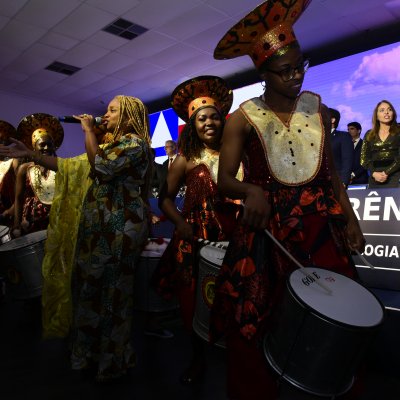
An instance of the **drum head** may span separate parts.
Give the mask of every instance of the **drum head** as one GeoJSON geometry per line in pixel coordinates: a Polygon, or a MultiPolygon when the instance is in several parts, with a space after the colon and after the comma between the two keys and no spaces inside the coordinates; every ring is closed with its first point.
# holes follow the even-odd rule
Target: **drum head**
{"type": "Polygon", "coordinates": [[[374,295],[367,289],[353,280],[343,275],[328,270],[317,268],[305,268],[304,270],[298,269],[291,274],[289,280],[289,288],[300,301],[322,315],[336,322],[358,327],[372,327],[383,323],[384,314],[383,307],[374,295]],[[315,282],[319,281],[332,292],[330,293],[315,282]]]}
{"type": "MultiPolygon", "coordinates": [[[[200,249],[200,256],[206,260],[218,266],[221,266],[226,252],[226,250],[218,247],[210,245],[206,245],[200,249]]],[[[226,248],[229,242],[217,242],[217,246],[220,245],[221,248],[222,246],[226,248]]]]}
{"type": "Polygon", "coordinates": [[[0,246],[0,251],[8,251],[13,250],[31,245],[37,243],[46,239],[47,235],[47,230],[41,230],[43,231],[34,232],[18,238],[13,239],[10,241],[0,246]]]}

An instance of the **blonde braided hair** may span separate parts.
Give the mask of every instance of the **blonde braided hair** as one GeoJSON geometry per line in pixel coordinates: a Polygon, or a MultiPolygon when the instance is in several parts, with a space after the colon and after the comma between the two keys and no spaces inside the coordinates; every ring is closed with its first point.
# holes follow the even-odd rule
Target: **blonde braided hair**
{"type": "Polygon", "coordinates": [[[114,140],[118,139],[122,135],[128,133],[134,133],[144,140],[150,145],[150,133],[148,112],[147,108],[140,99],[129,96],[119,95],[115,97],[120,102],[120,113],[118,123],[113,133],[114,140]]]}
{"type": "Polygon", "coordinates": [[[141,100],[132,96],[120,95],[115,96],[120,105],[120,111],[117,125],[112,134],[107,133],[103,141],[106,143],[117,140],[122,136],[129,133],[135,134],[148,144],[147,156],[149,161],[147,170],[145,176],[145,181],[141,188],[141,197],[147,204],[149,203],[148,194],[153,173],[153,169],[152,156],[150,152],[151,144],[149,120],[148,112],[147,108],[141,100]]]}

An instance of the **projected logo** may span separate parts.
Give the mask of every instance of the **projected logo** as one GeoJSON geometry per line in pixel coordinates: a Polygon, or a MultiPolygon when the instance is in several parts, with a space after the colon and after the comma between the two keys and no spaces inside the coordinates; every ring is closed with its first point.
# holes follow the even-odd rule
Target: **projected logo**
{"type": "Polygon", "coordinates": [[[184,121],[179,118],[172,108],[155,113],[149,115],[150,125],[150,129],[152,141],[152,146],[156,152],[156,161],[160,163],[166,159],[165,148],[164,150],[165,141],[170,140],[178,141],[179,133],[184,125],[184,121]]]}

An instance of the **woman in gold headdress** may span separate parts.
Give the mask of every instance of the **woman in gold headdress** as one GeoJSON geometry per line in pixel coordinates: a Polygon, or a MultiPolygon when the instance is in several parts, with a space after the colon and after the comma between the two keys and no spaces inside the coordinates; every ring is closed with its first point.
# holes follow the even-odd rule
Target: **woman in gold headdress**
{"type": "Polygon", "coordinates": [[[179,139],[179,147],[181,154],[171,165],[159,199],[159,205],[165,214],[175,225],[175,231],[172,239],[162,257],[154,277],[160,293],[165,296],[175,293],[178,297],[181,312],[186,328],[192,338],[192,361],[181,377],[182,384],[190,384],[199,380],[205,371],[204,343],[192,328],[195,302],[196,277],[198,273],[198,264],[196,260],[196,254],[199,248],[197,242],[199,238],[215,241],[228,240],[234,226],[237,208],[233,202],[227,202],[225,198],[218,195],[217,188],[217,177],[220,141],[225,120],[233,100],[232,92],[221,78],[213,76],[200,76],[181,83],[172,93],[172,105],[177,115],[187,123],[179,139]],[[175,201],[178,192],[183,184],[187,185],[182,213],[176,208],[175,201]]]}
{"type": "Polygon", "coordinates": [[[222,335],[226,336],[228,364],[228,396],[233,399],[278,399],[278,378],[268,366],[264,355],[262,343],[265,334],[271,328],[273,311],[281,301],[287,278],[297,266],[271,240],[265,228],[304,266],[318,266],[356,278],[356,270],[351,257],[351,250],[363,251],[365,242],[359,224],[333,164],[329,138],[325,137],[325,132],[330,132],[330,121],[327,109],[321,102],[320,96],[307,91],[300,93],[308,62],[305,58],[295,37],[292,26],[309,4],[309,0],[285,2],[267,0],[229,30],[216,47],[213,57],[220,59],[249,55],[265,84],[265,90],[262,95],[244,102],[229,118],[223,133],[218,179],[219,190],[233,198],[242,199],[244,205],[238,226],[230,242],[216,284],[216,292],[211,319],[211,330],[214,341],[222,335]],[[245,177],[241,183],[235,177],[240,161],[244,163],[245,177]]]}
{"type": "MultiPolygon", "coordinates": [[[[55,172],[32,161],[20,165],[16,181],[14,212],[14,221],[12,234],[15,238],[25,234],[47,229],[49,219],[49,215],[54,194],[55,182],[55,172]]],[[[44,155],[55,156],[57,148],[61,145],[63,137],[63,130],[58,120],[54,117],[50,115],[42,113],[36,113],[28,116],[22,119],[17,129],[19,135],[22,141],[39,154],[44,155]]]]}
{"type": "Polygon", "coordinates": [[[61,159],[29,150],[20,142],[16,142],[16,149],[0,147],[0,154],[13,154],[22,157],[28,156],[44,166],[58,171],[54,207],[63,214],[63,203],[68,209],[62,218],[50,223],[45,255],[51,254],[44,266],[44,328],[46,336],[64,336],[68,334],[71,340],[71,361],[73,370],[90,370],[98,381],[105,381],[124,376],[135,363],[135,354],[131,344],[131,330],[133,310],[133,287],[134,265],[148,236],[148,192],[152,174],[151,163],[148,113],[144,104],[137,98],[120,95],[111,101],[103,118],[107,133],[104,145],[100,146],[97,140],[93,116],[84,114],[75,117],[80,121],[85,137],[86,155],[71,159],[61,159]],[[65,245],[63,240],[52,241],[52,237],[59,234],[61,230],[67,231],[65,245]],[[79,229],[74,228],[75,215],[79,215],[79,229]],[[68,236],[75,236],[76,230],[78,237],[76,244],[71,242],[68,236]],[[72,305],[70,291],[69,282],[72,288],[72,305]]]}
{"type": "MultiPolygon", "coordinates": [[[[0,162],[0,224],[10,227],[13,222],[15,194],[15,186],[17,169],[19,163],[17,159],[1,157],[0,162]]],[[[0,121],[0,144],[6,145],[10,144],[10,138],[16,138],[17,132],[15,128],[9,123],[5,121],[0,121]]]]}

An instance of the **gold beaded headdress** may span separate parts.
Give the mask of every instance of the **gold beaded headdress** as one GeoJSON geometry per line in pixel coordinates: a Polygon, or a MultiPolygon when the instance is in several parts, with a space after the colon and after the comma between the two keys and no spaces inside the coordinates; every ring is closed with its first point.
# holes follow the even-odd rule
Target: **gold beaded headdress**
{"type": "Polygon", "coordinates": [[[2,136],[5,138],[11,138],[9,137],[16,138],[17,136],[17,132],[15,128],[11,124],[6,121],[2,120],[0,120],[0,133],[4,135],[2,136]]]}
{"type": "Polygon", "coordinates": [[[50,136],[52,139],[52,134],[48,130],[41,128],[37,128],[32,134],[32,147],[35,148],[35,145],[37,141],[41,138],[46,136],[50,136]]]}
{"type": "Polygon", "coordinates": [[[25,145],[31,149],[33,149],[35,144],[39,138],[45,135],[51,136],[54,142],[55,149],[57,149],[61,146],[64,136],[64,131],[61,124],[57,118],[51,115],[43,113],[36,113],[24,117],[20,122],[17,128],[20,139],[25,145]]]}
{"type": "Polygon", "coordinates": [[[219,42],[214,51],[214,59],[229,59],[238,57],[244,55],[249,55],[252,59],[258,69],[264,62],[268,58],[278,50],[297,40],[292,28],[293,25],[311,2],[311,0],[295,0],[285,1],[267,0],[257,7],[230,29],[228,31],[219,42]]]}
{"type": "Polygon", "coordinates": [[[188,122],[194,113],[205,107],[215,107],[224,117],[228,114],[233,102],[233,91],[228,87],[226,82],[222,78],[215,76],[200,76],[188,80],[182,83],[175,88],[171,96],[171,104],[174,110],[183,121],[188,122]]]}

